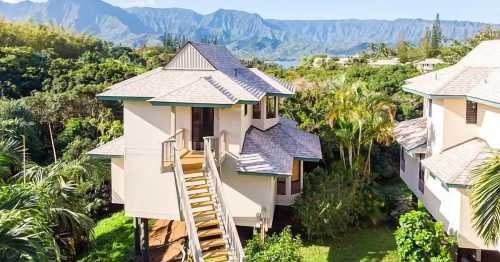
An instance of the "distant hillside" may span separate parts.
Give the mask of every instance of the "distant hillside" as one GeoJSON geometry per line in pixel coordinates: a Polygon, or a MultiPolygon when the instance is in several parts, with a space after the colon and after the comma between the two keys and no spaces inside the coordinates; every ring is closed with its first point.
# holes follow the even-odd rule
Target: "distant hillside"
{"type": "MultiPolygon", "coordinates": [[[[53,23],[82,32],[87,32],[101,38],[121,44],[133,46],[159,44],[159,37],[166,32],[176,35],[184,35],[193,40],[199,40],[207,36],[217,36],[220,43],[224,44],[242,57],[256,56],[268,59],[293,59],[301,56],[319,53],[340,54],[352,54],[365,49],[368,42],[384,42],[392,45],[398,42],[399,34],[403,31],[408,42],[419,43],[425,29],[431,26],[431,21],[418,19],[376,20],[359,20],[355,19],[333,20],[283,20],[265,19],[256,14],[232,10],[219,10],[211,14],[203,15],[187,9],[171,8],[135,8],[124,9],[110,5],[100,0],[50,0],[46,3],[35,3],[27,1],[15,4],[11,4],[0,1],[0,16],[16,21],[31,20],[41,23],[53,23]]],[[[443,33],[447,39],[461,40],[474,34],[487,25],[483,23],[460,21],[442,21],[443,33]]]]}

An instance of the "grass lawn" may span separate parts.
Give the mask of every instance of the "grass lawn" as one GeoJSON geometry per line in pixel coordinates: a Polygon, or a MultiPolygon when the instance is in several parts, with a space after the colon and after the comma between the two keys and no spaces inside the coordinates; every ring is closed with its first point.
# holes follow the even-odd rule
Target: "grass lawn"
{"type": "Polygon", "coordinates": [[[395,243],[392,230],[383,226],[382,227],[370,228],[364,229],[346,234],[342,237],[328,244],[321,245],[311,244],[305,244],[305,246],[302,250],[303,257],[305,262],[336,261],[354,261],[373,262],[377,261],[390,262],[397,262],[399,260],[395,251],[395,243]]]}
{"type": "Polygon", "coordinates": [[[106,218],[99,221],[94,229],[95,234],[95,238],[90,249],[86,254],[82,255],[78,261],[83,262],[108,261],[131,261],[131,255],[133,252],[133,223],[131,218],[125,216],[123,212],[119,212],[114,214],[112,217],[106,218]]]}

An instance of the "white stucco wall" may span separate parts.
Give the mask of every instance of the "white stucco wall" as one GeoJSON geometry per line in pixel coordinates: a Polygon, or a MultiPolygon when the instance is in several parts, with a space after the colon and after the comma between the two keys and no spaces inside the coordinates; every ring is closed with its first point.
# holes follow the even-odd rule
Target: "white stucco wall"
{"type": "Polygon", "coordinates": [[[401,168],[400,171],[400,175],[402,179],[406,184],[411,191],[420,199],[422,199],[423,195],[420,191],[418,187],[419,179],[419,164],[420,160],[418,155],[413,156],[404,151],[405,163],[405,170],[404,172],[401,168]]]}
{"type": "Polygon", "coordinates": [[[165,219],[179,219],[175,181],[173,173],[161,173],[161,143],[169,137],[170,129],[170,107],[154,107],[149,102],[127,101],[124,104],[124,115],[125,159],[124,163],[125,171],[125,212],[128,216],[137,217],[165,219]]]}
{"type": "Polygon", "coordinates": [[[111,162],[111,179],[112,199],[112,203],[119,204],[124,204],[125,194],[124,189],[125,183],[124,160],[122,157],[112,157],[111,162]]]}
{"type": "Polygon", "coordinates": [[[214,135],[218,136],[222,130],[226,130],[226,136],[227,150],[235,154],[239,154],[241,149],[242,141],[244,137],[241,133],[241,128],[242,124],[241,113],[242,109],[241,105],[235,105],[230,108],[219,109],[219,124],[218,122],[219,131],[214,135]]]}
{"type": "Polygon", "coordinates": [[[267,213],[269,224],[271,228],[274,211],[275,183],[275,178],[271,176],[263,176],[243,175],[236,173],[236,163],[233,157],[227,157],[222,167],[221,178],[224,185],[224,197],[227,198],[231,213],[234,218],[236,224],[240,226],[247,226],[252,227],[256,225],[258,221],[256,215],[261,212],[262,208],[264,207],[267,213]]]}
{"type": "Polygon", "coordinates": [[[443,185],[440,180],[430,175],[427,170],[425,176],[424,203],[425,207],[432,215],[436,219],[443,222],[448,233],[455,234],[459,229],[460,223],[461,201],[461,194],[457,188],[450,188],[443,185]]]}

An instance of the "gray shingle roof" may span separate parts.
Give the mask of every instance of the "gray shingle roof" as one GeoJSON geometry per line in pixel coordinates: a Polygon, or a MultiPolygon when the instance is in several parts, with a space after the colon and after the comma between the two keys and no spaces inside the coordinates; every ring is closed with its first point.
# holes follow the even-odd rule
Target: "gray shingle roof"
{"type": "Polygon", "coordinates": [[[251,70],[243,66],[238,59],[231,54],[225,47],[207,44],[189,42],[185,48],[190,48],[188,52],[180,52],[176,55],[185,57],[176,57],[174,63],[163,68],[159,68],[114,85],[104,92],[97,96],[102,99],[122,100],[127,98],[142,99],[157,102],[186,103],[209,102],[213,100],[213,104],[221,103],[224,96],[230,99],[232,105],[241,102],[259,102],[265,94],[278,95],[291,95],[295,92],[292,86],[284,82],[268,76],[256,69],[251,70]],[[200,66],[205,59],[216,70],[206,70],[205,66],[200,66]],[[180,92],[182,88],[189,89],[177,95],[172,94],[180,92]],[[205,91],[208,97],[202,98],[197,93],[204,95],[205,91]],[[206,92],[208,88],[213,88],[214,91],[206,92]],[[202,79],[208,79],[211,85],[202,79]],[[185,68],[190,65],[194,68],[185,68]]]}
{"type": "Polygon", "coordinates": [[[303,131],[297,128],[295,122],[287,119],[281,118],[279,124],[265,131],[260,130],[252,126],[246,134],[243,146],[238,163],[238,171],[248,173],[291,175],[293,162],[294,158],[303,160],[316,161],[322,159],[321,145],[318,136],[303,131]]]}
{"type": "Polygon", "coordinates": [[[399,122],[394,129],[394,136],[397,142],[402,146],[408,151],[427,144],[427,126],[426,119],[422,117],[423,118],[418,118],[405,121],[399,122]]]}
{"type": "Polygon", "coordinates": [[[465,97],[473,99],[475,98],[491,102],[500,104],[500,73],[500,40],[495,40],[483,42],[473,50],[457,64],[444,69],[429,73],[409,79],[404,86],[404,90],[421,95],[432,96],[452,96],[465,97]]]}
{"type": "Polygon", "coordinates": [[[125,154],[125,141],[123,136],[120,137],[115,139],[109,142],[104,144],[99,147],[87,152],[88,155],[101,156],[105,156],[109,157],[116,156],[124,156],[125,154]]]}
{"type": "Polygon", "coordinates": [[[471,185],[472,171],[479,165],[489,156],[491,155],[489,146],[483,139],[475,138],[449,148],[438,154],[432,156],[423,160],[422,161],[423,166],[427,168],[432,174],[440,179],[444,183],[451,185],[462,185],[467,186],[471,185]]]}

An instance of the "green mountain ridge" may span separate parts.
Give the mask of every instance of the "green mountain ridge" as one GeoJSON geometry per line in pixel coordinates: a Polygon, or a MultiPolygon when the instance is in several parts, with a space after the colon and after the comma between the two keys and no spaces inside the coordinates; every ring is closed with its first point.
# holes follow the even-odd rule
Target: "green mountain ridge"
{"type": "MultiPolygon", "coordinates": [[[[81,32],[85,32],[115,43],[130,46],[155,45],[160,44],[160,36],[166,33],[179,36],[183,35],[192,40],[198,41],[208,36],[212,37],[217,36],[219,43],[223,44],[242,57],[258,57],[268,59],[296,59],[304,55],[323,53],[334,55],[349,55],[364,50],[369,42],[384,42],[393,46],[398,42],[401,31],[405,34],[405,39],[411,43],[418,44],[426,28],[431,26],[432,21],[416,19],[376,20],[344,19],[340,20],[287,20],[265,19],[259,15],[235,10],[219,10],[209,14],[203,15],[188,9],[174,8],[158,8],[136,7],[125,9],[113,6],[100,0],[50,0],[44,3],[36,3],[28,1],[12,4],[0,1],[0,15],[11,21],[21,21],[30,20],[40,23],[52,23],[81,32]]],[[[462,40],[474,34],[486,26],[485,23],[461,21],[442,21],[443,34],[447,39],[462,40]]],[[[499,24],[491,26],[500,28],[499,24]]]]}

